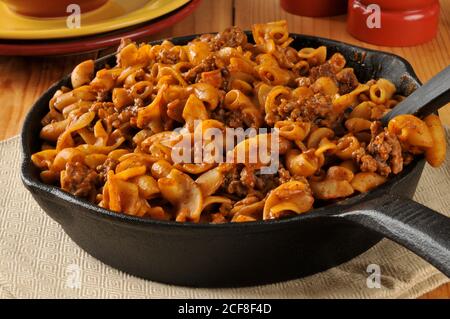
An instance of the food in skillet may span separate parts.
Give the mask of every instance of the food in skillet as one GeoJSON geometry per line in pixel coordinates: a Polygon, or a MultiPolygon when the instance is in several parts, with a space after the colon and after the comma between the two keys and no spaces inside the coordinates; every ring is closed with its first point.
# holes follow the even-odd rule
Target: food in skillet
{"type": "Polygon", "coordinates": [[[396,94],[396,87],[387,79],[374,79],[361,84],[342,55],[336,52],[327,58],[327,47],[293,49],[285,21],[253,25],[254,44],[249,42],[244,32],[234,26],[216,35],[204,35],[181,47],[166,41],[158,45],[123,42],[117,53],[117,64],[95,72],[92,59],[79,64],[71,75],[72,88],[62,87],[49,102],[49,112],[42,120],[42,150],[32,155],[32,161],[41,171],[40,176],[43,182],[60,186],[63,190],[111,210],[137,216],[182,222],[240,222],[275,219],[307,212],[315,207],[373,189],[398,173],[417,156],[424,155],[432,166],[438,167],[445,159],[445,136],[439,117],[431,115],[422,120],[411,115],[398,115],[384,128],[378,120],[404,98],[396,94]],[[274,160],[262,161],[263,147],[267,156],[276,154],[277,168],[269,174],[263,172],[274,160]],[[227,133],[232,129],[257,133],[236,141],[238,135],[232,135],[231,149],[227,133]],[[175,150],[188,153],[190,160],[179,160],[175,150]],[[208,149],[212,150],[206,158],[192,160],[199,151],[204,155],[208,149]],[[251,161],[252,150],[257,152],[256,160],[251,161]]]}

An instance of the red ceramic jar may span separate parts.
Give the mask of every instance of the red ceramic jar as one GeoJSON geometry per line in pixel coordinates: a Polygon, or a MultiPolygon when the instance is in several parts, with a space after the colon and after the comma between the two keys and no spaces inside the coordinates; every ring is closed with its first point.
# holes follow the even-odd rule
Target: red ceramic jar
{"type": "Polygon", "coordinates": [[[350,0],[348,6],[347,30],[351,35],[360,40],[377,45],[390,46],[410,46],[417,45],[429,41],[435,37],[437,32],[438,27],[440,6],[438,0],[411,0],[407,1],[401,0],[350,0]],[[371,28],[367,22],[373,13],[372,11],[367,9],[368,4],[377,4],[381,7],[380,21],[381,23],[380,28],[371,28]]]}
{"type": "Polygon", "coordinates": [[[316,0],[312,1],[308,0],[280,0],[281,7],[286,11],[293,14],[303,16],[316,17],[333,16],[343,14],[345,14],[347,10],[347,0],[316,0]]]}

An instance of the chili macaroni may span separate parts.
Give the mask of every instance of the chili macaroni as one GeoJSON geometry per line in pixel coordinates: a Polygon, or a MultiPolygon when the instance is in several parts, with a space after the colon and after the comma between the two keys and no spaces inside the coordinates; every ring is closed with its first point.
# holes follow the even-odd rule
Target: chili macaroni
{"type": "MultiPolygon", "coordinates": [[[[127,214],[165,220],[220,223],[274,219],[307,212],[317,205],[344,198],[359,192],[366,192],[384,183],[389,176],[397,174],[417,155],[423,154],[432,166],[440,166],[445,158],[445,137],[439,118],[432,114],[423,120],[411,115],[396,116],[385,129],[378,120],[404,98],[396,94],[395,85],[385,78],[360,83],[340,52],[327,58],[327,47],[294,49],[285,21],[254,25],[252,29],[254,44],[249,43],[245,34],[237,28],[230,28],[216,35],[203,35],[185,45],[175,45],[167,40],[157,45],[123,42],[117,53],[117,65],[96,71],[92,59],[76,66],[71,75],[72,88],[62,87],[49,102],[49,112],[42,120],[42,150],[32,155],[32,161],[41,171],[40,176],[43,182],[60,186],[64,190],[108,209],[127,214]],[[199,163],[174,163],[171,151],[183,135],[203,134],[208,127],[221,131],[239,128],[277,128],[279,133],[280,164],[277,173],[270,175],[257,174],[264,164],[203,162],[199,163]],[[194,124],[201,119],[201,125],[194,124]]],[[[235,149],[260,146],[262,134],[241,142],[235,149]]],[[[204,136],[207,144],[213,142],[211,137],[204,136]]]]}

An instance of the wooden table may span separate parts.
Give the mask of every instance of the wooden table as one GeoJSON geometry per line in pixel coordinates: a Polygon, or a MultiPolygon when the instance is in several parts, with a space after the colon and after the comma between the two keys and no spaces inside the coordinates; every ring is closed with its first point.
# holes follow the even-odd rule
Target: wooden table
{"type": "MultiPolygon", "coordinates": [[[[346,31],[345,16],[340,16],[328,18],[310,18],[294,16],[282,11],[277,0],[205,0],[199,9],[191,16],[164,32],[152,37],[153,39],[197,33],[219,31],[231,25],[236,25],[248,30],[252,23],[272,21],[282,19],[288,20],[290,31],[335,39],[354,44],[395,53],[410,61],[421,80],[426,81],[431,77],[450,64],[450,1],[441,0],[441,18],[438,35],[434,40],[424,45],[408,48],[393,48],[373,46],[359,41],[350,36],[346,31]]],[[[51,84],[70,71],[77,64],[83,60],[100,56],[111,50],[65,57],[39,58],[13,57],[0,57],[0,100],[2,104],[0,108],[0,140],[13,136],[19,133],[22,121],[31,105],[51,84]]],[[[450,298],[450,283],[427,294],[422,298],[450,298]]],[[[446,124],[450,126],[450,104],[440,111],[441,120],[446,124]]]]}

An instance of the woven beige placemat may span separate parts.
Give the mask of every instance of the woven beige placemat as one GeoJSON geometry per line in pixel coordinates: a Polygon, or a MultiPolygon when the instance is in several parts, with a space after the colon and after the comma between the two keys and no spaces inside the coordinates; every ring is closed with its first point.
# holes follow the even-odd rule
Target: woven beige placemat
{"type": "MultiPolygon", "coordinates": [[[[22,185],[19,175],[20,157],[19,139],[16,137],[0,143],[0,298],[415,298],[449,281],[447,277],[437,271],[434,267],[395,243],[385,239],[367,252],[336,268],[305,278],[276,284],[246,288],[224,289],[203,289],[172,286],[144,280],[126,274],[103,264],[86,253],[70,240],[58,224],[51,219],[42,211],[22,185]],[[367,284],[368,275],[367,267],[372,264],[380,266],[381,284],[380,288],[369,288],[367,284]]],[[[416,200],[440,212],[450,215],[450,161],[447,155],[447,162],[439,169],[425,168],[415,196],[416,200]]]]}

